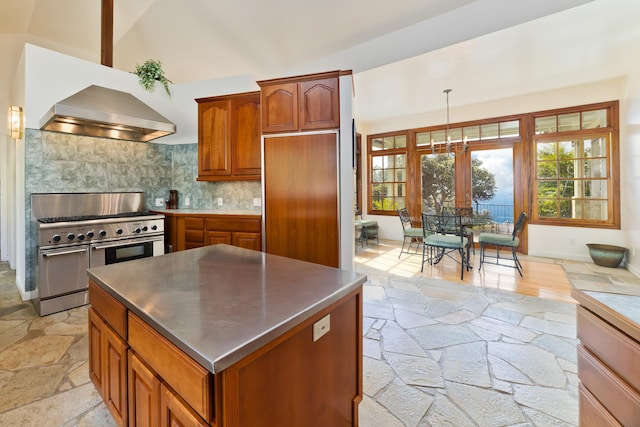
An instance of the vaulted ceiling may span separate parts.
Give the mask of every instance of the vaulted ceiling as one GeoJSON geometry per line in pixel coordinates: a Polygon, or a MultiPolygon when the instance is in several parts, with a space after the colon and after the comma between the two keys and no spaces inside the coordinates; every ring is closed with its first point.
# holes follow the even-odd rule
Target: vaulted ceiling
{"type": "MultiPolygon", "coordinates": [[[[113,67],[129,71],[149,58],[160,59],[167,75],[176,83],[202,80],[233,75],[248,75],[261,79],[337,69],[354,70],[357,94],[357,112],[364,121],[442,108],[442,89],[453,86],[457,103],[461,104],[537,91],[614,77],[633,60],[632,50],[640,46],[640,3],[636,0],[403,0],[399,2],[372,0],[181,0],[114,0],[114,36],[113,67]]],[[[100,62],[100,18],[101,0],[21,0],[0,2],[0,42],[9,38],[15,43],[27,42],[95,62],[100,62]]]]}

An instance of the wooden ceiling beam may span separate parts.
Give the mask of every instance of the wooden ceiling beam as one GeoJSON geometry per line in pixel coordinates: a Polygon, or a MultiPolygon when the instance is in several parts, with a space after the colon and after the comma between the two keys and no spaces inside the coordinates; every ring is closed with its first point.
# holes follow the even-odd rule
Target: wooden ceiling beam
{"type": "Polygon", "coordinates": [[[106,66],[113,67],[113,15],[114,5],[113,0],[102,0],[101,27],[101,64],[106,66]]]}

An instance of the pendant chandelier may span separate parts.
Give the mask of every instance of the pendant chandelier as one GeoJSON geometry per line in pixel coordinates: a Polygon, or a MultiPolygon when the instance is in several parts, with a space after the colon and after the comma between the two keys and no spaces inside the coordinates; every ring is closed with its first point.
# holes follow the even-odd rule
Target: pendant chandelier
{"type": "Polygon", "coordinates": [[[464,139],[461,145],[458,143],[452,143],[450,133],[450,118],[449,97],[449,93],[452,92],[452,89],[446,89],[442,92],[446,94],[446,123],[445,138],[444,142],[434,144],[433,138],[431,141],[431,148],[432,154],[435,154],[435,145],[445,144],[445,147],[447,154],[456,153],[456,147],[460,147],[459,152],[466,153],[468,149],[468,145],[466,137],[464,139]]]}

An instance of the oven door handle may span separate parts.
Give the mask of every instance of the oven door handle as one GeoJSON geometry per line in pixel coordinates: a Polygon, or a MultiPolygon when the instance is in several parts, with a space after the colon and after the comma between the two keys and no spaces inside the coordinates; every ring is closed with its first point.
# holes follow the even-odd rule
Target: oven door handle
{"type": "Polygon", "coordinates": [[[42,256],[45,257],[50,257],[62,255],[66,255],[70,254],[87,252],[89,248],[85,248],[73,250],[64,251],[52,252],[42,252],[42,256]]]}
{"type": "Polygon", "coordinates": [[[155,237],[157,238],[143,239],[121,240],[116,242],[104,244],[91,244],[92,249],[97,250],[123,246],[131,244],[147,243],[152,242],[161,241],[164,239],[161,237],[155,237]]]}

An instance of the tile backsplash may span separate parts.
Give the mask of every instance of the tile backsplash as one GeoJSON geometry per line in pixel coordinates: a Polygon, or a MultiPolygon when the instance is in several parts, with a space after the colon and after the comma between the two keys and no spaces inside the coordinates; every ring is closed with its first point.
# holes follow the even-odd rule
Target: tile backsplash
{"type": "Polygon", "coordinates": [[[155,143],[145,143],[79,136],[31,129],[27,129],[25,137],[25,209],[26,237],[26,291],[35,289],[35,271],[37,251],[35,229],[31,216],[31,206],[30,193],[144,191],[147,209],[153,209],[156,198],[168,199],[170,189],[178,190],[180,208],[185,208],[186,197],[190,200],[189,208],[220,210],[255,210],[258,214],[261,208],[253,206],[253,198],[261,198],[261,185],[260,181],[202,182],[197,181],[197,144],[171,145],[155,143]],[[216,203],[218,198],[223,198],[224,204],[220,208],[216,203]]]}

